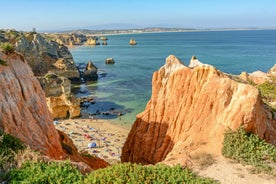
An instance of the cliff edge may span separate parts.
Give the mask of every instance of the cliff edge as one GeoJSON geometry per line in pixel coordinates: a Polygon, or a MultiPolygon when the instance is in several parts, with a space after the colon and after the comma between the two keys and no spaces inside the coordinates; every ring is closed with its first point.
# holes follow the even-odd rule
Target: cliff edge
{"type": "Polygon", "coordinates": [[[191,64],[190,67],[185,66],[177,57],[170,55],[166,60],[166,64],[153,74],[152,83],[152,95],[145,109],[142,113],[138,114],[123,148],[121,158],[123,162],[133,162],[145,164],[154,164],[161,161],[174,164],[179,163],[185,166],[190,154],[197,152],[205,152],[217,155],[221,155],[221,151],[224,134],[227,128],[236,129],[242,125],[248,131],[256,133],[260,137],[275,145],[276,145],[276,122],[269,110],[264,107],[258,90],[252,86],[232,80],[228,75],[223,73],[212,66],[204,64],[191,64]]]}

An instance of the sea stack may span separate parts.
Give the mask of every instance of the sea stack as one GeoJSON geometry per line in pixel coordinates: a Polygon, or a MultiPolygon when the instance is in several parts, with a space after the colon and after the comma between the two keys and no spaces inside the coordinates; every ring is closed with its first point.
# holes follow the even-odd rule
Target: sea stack
{"type": "Polygon", "coordinates": [[[106,64],[114,64],[115,62],[113,58],[107,58],[105,61],[106,64]]]}
{"type": "Polygon", "coordinates": [[[225,132],[229,128],[235,130],[242,125],[247,132],[253,132],[270,143],[276,146],[276,120],[272,116],[270,110],[266,109],[263,105],[259,91],[253,86],[233,80],[226,74],[209,65],[204,64],[195,66],[194,64],[192,68],[185,66],[177,57],[170,55],[166,60],[166,64],[154,73],[152,80],[152,96],[145,109],[142,113],[138,114],[122,150],[122,154],[121,158],[123,162],[130,162],[146,164],[154,164],[158,162],[162,162],[170,165],[179,164],[186,166],[189,157],[196,153],[201,152],[216,155],[221,155],[222,144],[225,132]]]}
{"type": "Polygon", "coordinates": [[[136,39],[131,38],[129,44],[132,45],[136,45],[138,43],[134,40],[136,39]]]}

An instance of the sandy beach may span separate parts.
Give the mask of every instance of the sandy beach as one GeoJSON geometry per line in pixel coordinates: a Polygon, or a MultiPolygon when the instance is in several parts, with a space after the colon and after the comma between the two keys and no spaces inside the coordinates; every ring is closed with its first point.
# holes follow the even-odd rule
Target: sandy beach
{"type": "Polygon", "coordinates": [[[81,119],[64,120],[54,121],[55,127],[60,130],[66,133],[73,141],[76,147],[78,148],[79,152],[86,151],[91,155],[95,155],[103,159],[112,164],[120,161],[121,151],[130,129],[130,128],[110,123],[108,120],[103,120],[81,119]]]}

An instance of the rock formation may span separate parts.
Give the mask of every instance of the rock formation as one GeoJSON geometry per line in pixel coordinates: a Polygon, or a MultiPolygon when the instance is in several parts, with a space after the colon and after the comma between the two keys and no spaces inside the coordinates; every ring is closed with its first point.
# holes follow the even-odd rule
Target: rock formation
{"type": "Polygon", "coordinates": [[[49,73],[44,76],[45,77],[40,77],[39,80],[42,87],[45,92],[46,97],[46,101],[49,109],[52,114],[52,118],[74,118],[80,116],[80,102],[75,97],[71,95],[71,81],[68,79],[64,77],[57,76],[57,75],[53,73],[49,73]]]}
{"type": "Polygon", "coordinates": [[[166,60],[166,64],[153,74],[152,83],[152,96],[145,109],[142,113],[138,114],[123,148],[121,158],[123,162],[136,162],[144,164],[153,164],[162,161],[168,164],[174,164],[179,163],[185,166],[187,159],[192,154],[198,152],[206,152],[212,154],[220,155],[221,151],[224,134],[227,128],[236,129],[242,125],[248,131],[254,132],[260,137],[275,145],[276,145],[276,122],[273,118],[271,112],[263,106],[258,90],[253,86],[237,82],[231,79],[225,74],[210,65],[199,65],[193,68],[186,67],[179,59],[171,55],[166,60]]]}
{"type": "Polygon", "coordinates": [[[99,43],[96,37],[88,37],[86,42],[88,46],[89,45],[99,45],[99,43]]]}
{"type": "Polygon", "coordinates": [[[84,75],[83,73],[85,80],[97,80],[98,78],[97,70],[98,70],[96,66],[91,62],[93,61],[89,61],[86,66],[85,70],[84,71],[84,75]]]}
{"type": "Polygon", "coordinates": [[[200,62],[196,57],[197,56],[192,56],[191,60],[190,61],[189,67],[192,68],[196,67],[197,66],[202,65],[204,64],[200,62]]]}
{"type": "Polygon", "coordinates": [[[25,58],[36,76],[41,76],[45,75],[49,70],[57,74],[74,80],[79,79],[79,73],[76,67],[72,56],[67,47],[60,45],[56,42],[50,40],[44,37],[43,35],[34,33],[30,33],[21,35],[16,43],[16,50],[22,54],[25,58]]]}
{"type": "Polygon", "coordinates": [[[249,74],[249,79],[256,84],[261,84],[268,80],[269,80],[269,78],[268,74],[261,71],[256,71],[254,72],[249,74]]]}
{"type": "Polygon", "coordinates": [[[53,125],[53,120],[49,111],[47,108],[45,95],[39,83],[28,64],[24,61],[23,57],[17,54],[6,55],[0,52],[0,59],[7,62],[7,66],[0,65],[0,102],[1,100],[0,107],[1,111],[0,116],[0,130],[12,135],[22,140],[22,141],[33,149],[37,150],[54,159],[70,159],[77,162],[85,162],[90,168],[94,169],[107,166],[107,163],[102,160],[95,157],[91,158],[83,158],[80,154],[76,152],[76,149],[71,140],[64,134],[58,132],[53,125]]]}
{"type": "Polygon", "coordinates": [[[269,75],[276,76],[276,63],[268,72],[269,75]]]}
{"type": "MultiPolygon", "coordinates": [[[[76,117],[80,115],[80,110],[79,103],[70,93],[62,94],[66,91],[62,91],[61,88],[67,88],[67,91],[70,91],[71,86],[71,82],[67,78],[71,79],[73,81],[80,81],[79,72],[75,64],[72,56],[67,47],[61,45],[56,42],[51,40],[50,36],[48,35],[39,34],[34,32],[28,33],[19,32],[14,30],[0,32],[0,35],[5,38],[5,41],[15,44],[17,52],[21,53],[25,58],[28,63],[31,67],[36,77],[40,78],[49,72],[55,75],[60,76],[56,79],[52,78],[46,78],[43,80],[41,80],[42,85],[47,97],[47,101],[50,112],[51,111],[54,118],[76,117]]],[[[72,40],[75,44],[75,42],[82,37],[73,34],[68,36],[68,40],[72,40]]]]}
{"type": "Polygon", "coordinates": [[[248,82],[249,80],[250,82],[249,75],[249,74],[245,72],[242,72],[238,77],[244,81],[248,82]]]}
{"type": "Polygon", "coordinates": [[[114,64],[115,62],[113,58],[107,58],[105,61],[106,64],[114,64]]]}
{"type": "Polygon", "coordinates": [[[134,40],[136,39],[131,38],[129,44],[132,45],[136,45],[138,43],[134,40]]]}
{"type": "Polygon", "coordinates": [[[55,41],[61,45],[72,46],[76,45],[80,45],[87,41],[87,39],[85,35],[81,34],[51,34],[52,40],[54,40],[55,41]]]}

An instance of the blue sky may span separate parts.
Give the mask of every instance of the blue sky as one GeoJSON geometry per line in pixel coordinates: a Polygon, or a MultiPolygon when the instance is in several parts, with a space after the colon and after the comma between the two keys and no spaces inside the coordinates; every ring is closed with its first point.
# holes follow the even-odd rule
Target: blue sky
{"type": "Polygon", "coordinates": [[[168,25],[176,27],[191,28],[227,28],[254,27],[265,28],[276,27],[276,0],[46,0],[17,0],[7,1],[1,2],[0,21],[0,28],[14,28],[18,30],[30,30],[35,27],[39,30],[51,30],[75,28],[86,28],[95,25],[118,23],[133,24],[145,27],[155,25],[168,25]]]}

